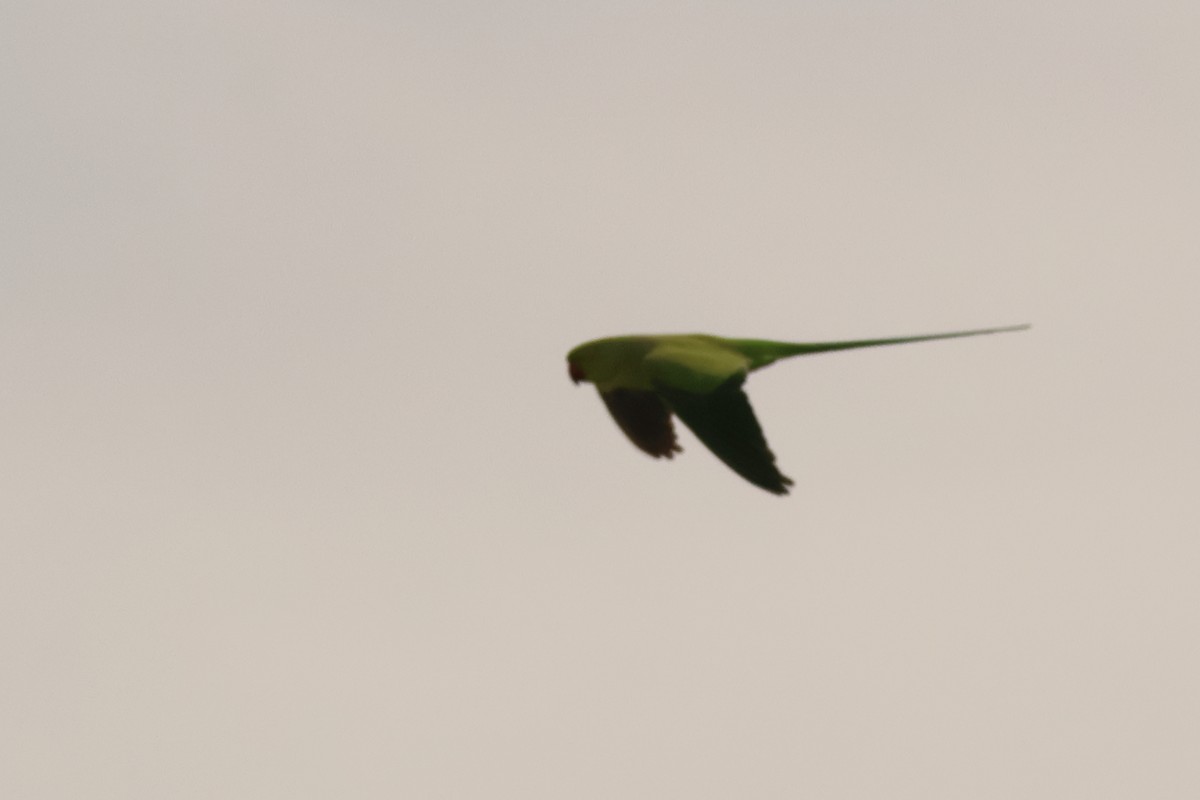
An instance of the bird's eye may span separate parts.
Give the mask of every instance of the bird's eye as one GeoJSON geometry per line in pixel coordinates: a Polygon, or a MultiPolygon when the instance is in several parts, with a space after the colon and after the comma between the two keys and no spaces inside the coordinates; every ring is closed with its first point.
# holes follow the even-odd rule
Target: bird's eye
{"type": "Polygon", "coordinates": [[[587,378],[581,368],[575,362],[569,362],[569,375],[572,381],[577,384],[587,378]]]}

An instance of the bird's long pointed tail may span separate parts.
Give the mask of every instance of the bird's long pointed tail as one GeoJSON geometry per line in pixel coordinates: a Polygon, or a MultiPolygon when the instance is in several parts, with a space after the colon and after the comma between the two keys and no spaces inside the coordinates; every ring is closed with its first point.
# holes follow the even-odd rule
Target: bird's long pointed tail
{"type": "Polygon", "coordinates": [[[742,339],[732,340],[736,348],[751,359],[751,370],[761,368],[782,358],[834,351],[929,341],[1024,330],[1030,328],[1029,324],[1011,326],[912,336],[810,343],[793,343],[764,340],[742,339]]]}

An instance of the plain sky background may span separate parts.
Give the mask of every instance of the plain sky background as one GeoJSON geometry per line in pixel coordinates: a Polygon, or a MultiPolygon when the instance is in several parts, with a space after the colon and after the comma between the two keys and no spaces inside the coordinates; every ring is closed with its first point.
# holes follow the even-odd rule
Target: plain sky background
{"type": "Polygon", "coordinates": [[[1194,798],[1200,795],[1200,371],[1197,364],[1200,237],[1200,6],[1193,2],[294,2],[49,2],[8,2],[0,12],[0,201],[0,796],[14,798],[1194,798]],[[683,458],[655,463],[625,441],[590,388],[570,385],[563,355],[580,340],[625,332],[699,332],[804,340],[900,335],[1025,322],[1031,332],[796,359],[755,375],[747,386],[794,494],[778,499],[736,478],[685,432],[683,458]]]}

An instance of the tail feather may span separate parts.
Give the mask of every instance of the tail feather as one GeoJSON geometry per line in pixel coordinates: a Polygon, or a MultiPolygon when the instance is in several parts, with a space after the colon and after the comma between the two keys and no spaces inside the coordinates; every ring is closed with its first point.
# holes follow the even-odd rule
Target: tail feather
{"type": "Polygon", "coordinates": [[[751,371],[766,366],[782,358],[833,351],[902,344],[1024,330],[1030,328],[1029,324],[1011,326],[902,337],[809,343],[795,343],[750,339],[740,339],[728,340],[736,349],[751,360],[751,371]]]}

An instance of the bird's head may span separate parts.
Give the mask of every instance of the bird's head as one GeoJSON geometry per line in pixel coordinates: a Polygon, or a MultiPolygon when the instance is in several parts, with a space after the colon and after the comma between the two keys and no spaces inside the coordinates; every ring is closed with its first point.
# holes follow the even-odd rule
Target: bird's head
{"type": "Polygon", "coordinates": [[[583,382],[594,384],[602,392],[628,385],[631,372],[643,356],[640,340],[634,341],[630,336],[589,341],[574,347],[566,356],[569,377],[577,384],[583,382]]]}

